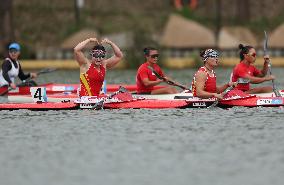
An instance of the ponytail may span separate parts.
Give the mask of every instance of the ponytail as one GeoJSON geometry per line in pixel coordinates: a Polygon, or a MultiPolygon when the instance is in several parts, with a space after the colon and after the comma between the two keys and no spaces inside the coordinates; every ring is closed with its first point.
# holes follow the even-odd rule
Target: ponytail
{"type": "Polygon", "coordinates": [[[151,47],[147,47],[143,49],[144,54],[145,56],[149,56],[151,50],[158,50],[155,48],[151,47]]]}
{"type": "Polygon", "coordinates": [[[244,46],[243,44],[239,44],[240,54],[239,52],[240,56],[240,59],[241,61],[244,60],[244,55],[249,53],[249,50],[253,48],[254,47],[247,45],[249,46],[244,46]]]}

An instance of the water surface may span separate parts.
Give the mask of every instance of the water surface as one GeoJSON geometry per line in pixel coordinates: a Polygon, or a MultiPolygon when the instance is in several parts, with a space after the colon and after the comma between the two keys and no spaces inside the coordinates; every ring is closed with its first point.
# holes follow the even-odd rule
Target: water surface
{"type": "MultiPolygon", "coordinates": [[[[201,185],[237,185],[241,184],[256,185],[282,185],[284,181],[284,113],[283,108],[244,108],[240,107],[229,109],[175,109],[153,110],[146,109],[136,110],[107,110],[97,111],[83,110],[61,111],[29,111],[25,110],[9,111],[0,111],[0,184],[7,185],[82,185],[93,184],[116,185],[174,185],[186,185],[190,184],[201,185]]],[[[78,83],[78,71],[58,71],[49,76],[42,76],[37,80],[42,83],[53,81],[59,83],[78,83]]],[[[135,83],[135,71],[109,71],[107,78],[108,83],[135,83]]],[[[190,83],[194,70],[168,70],[167,72],[175,79],[184,84],[190,83]]],[[[284,87],[283,68],[272,69],[278,78],[276,82],[278,87],[284,87]]],[[[229,69],[218,69],[218,82],[226,82],[230,73],[229,69]]],[[[6,101],[2,97],[0,101],[6,101]]]]}

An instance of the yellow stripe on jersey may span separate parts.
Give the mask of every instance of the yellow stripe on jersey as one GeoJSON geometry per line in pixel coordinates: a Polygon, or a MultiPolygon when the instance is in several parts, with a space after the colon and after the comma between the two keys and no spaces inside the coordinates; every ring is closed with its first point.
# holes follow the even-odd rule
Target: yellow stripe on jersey
{"type": "Polygon", "coordinates": [[[87,91],[89,96],[92,96],[91,90],[86,76],[88,74],[82,73],[80,74],[80,78],[84,86],[87,91]]]}

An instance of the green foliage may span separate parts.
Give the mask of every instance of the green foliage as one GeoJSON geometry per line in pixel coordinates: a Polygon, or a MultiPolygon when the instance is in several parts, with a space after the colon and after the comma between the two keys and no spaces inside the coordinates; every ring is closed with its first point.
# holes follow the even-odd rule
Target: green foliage
{"type": "Polygon", "coordinates": [[[177,13],[186,18],[191,19],[195,19],[194,12],[192,10],[191,11],[189,7],[185,6],[180,10],[177,10],[177,13]]]}
{"type": "Polygon", "coordinates": [[[20,58],[23,59],[35,59],[36,57],[34,51],[32,51],[29,47],[25,45],[21,45],[21,53],[20,58]]]}
{"type": "Polygon", "coordinates": [[[127,53],[127,55],[125,56],[128,68],[138,68],[144,61],[145,60],[143,50],[146,47],[150,47],[148,46],[155,47],[158,45],[152,40],[151,35],[152,34],[148,32],[148,31],[143,25],[139,24],[134,27],[133,28],[133,46],[132,46],[124,53],[127,53]]]}
{"type": "Polygon", "coordinates": [[[245,26],[252,30],[259,38],[260,39],[264,38],[263,37],[263,32],[264,30],[268,31],[268,32],[273,30],[277,28],[277,26],[281,25],[283,22],[284,18],[284,14],[282,13],[281,15],[277,16],[273,19],[269,19],[266,17],[262,17],[256,20],[251,20],[253,21],[248,22],[243,26],[245,26]]]}
{"type": "Polygon", "coordinates": [[[216,24],[215,24],[216,22],[215,17],[210,16],[208,17],[197,15],[195,11],[193,11],[188,7],[187,6],[183,7],[181,10],[177,10],[174,12],[186,18],[200,23],[201,24],[203,24],[211,28],[215,28],[216,24]]]}
{"type": "MultiPolygon", "coordinates": [[[[88,28],[96,30],[101,34],[106,34],[133,31],[134,39],[134,46],[128,49],[126,57],[129,66],[134,68],[144,61],[143,48],[147,46],[157,46],[157,43],[152,40],[152,33],[162,33],[169,16],[174,12],[186,18],[199,22],[212,30],[216,29],[216,12],[212,2],[208,1],[200,2],[200,9],[191,10],[188,6],[184,6],[181,10],[176,10],[172,3],[159,0],[150,0],[145,3],[140,3],[137,7],[137,4],[130,0],[126,0],[122,2],[118,1],[85,1],[85,6],[80,11],[80,21],[76,23],[74,7],[74,1],[58,1],[54,0],[44,1],[33,0],[21,1],[14,1],[13,10],[14,24],[16,31],[16,37],[17,41],[27,46],[27,49],[22,51],[22,57],[33,57],[34,53],[38,46],[43,47],[58,47],[67,37],[83,28],[88,28]],[[207,7],[202,10],[201,5],[207,7]]],[[[222,24],[225,26],[232,25],[230,26],[240,25],[248,27],[254,32],[260,40],[263,36],[263,30],[271,31],[283,22],[284,18],[284,13],[267,18],[264,13],[262,17],[252,15],[251,17],[256,19],[249,21],[242,21],[238,16],[222,16],[222,24]]],[[[234,4],[228,3],[223,3],[224,12],[228,11],[228,6],[235,6],[234,4]]],[[[198,55],[195,56],[197,63],[199,59],[198,55]]]]}

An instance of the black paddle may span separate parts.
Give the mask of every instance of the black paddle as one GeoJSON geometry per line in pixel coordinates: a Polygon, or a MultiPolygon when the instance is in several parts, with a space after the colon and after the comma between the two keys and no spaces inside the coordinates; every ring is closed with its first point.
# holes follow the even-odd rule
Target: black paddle
{"type": "MultiPolygon", "coordinates": [[[[57,70],[56,68],[47,68],[43,69],[36,73],[38,75],[49,73],[53,72],[57,70]]],[[[17,87],[24,86],[30,79],[29,77],[28,80],[26,80],[16,85],[17,87]]],[[[9,87],[8,89],[0,94],[0,96],[6,95],[9,91],[13,89],[14,88],[9,87]]]]}
{"type": "Polygon", "coordinates": [[[182,85],[177,84],[174,82],[170,80],[168,80],[164,77],[160,75],[159,74],[159,73],[154,70],[151,66],[148,66],[149,69],[154,73],[156,77],[164,81],[170,85],[176,86],[179,87],[184,90],[190,90],[188,88],[182,85]]]}
{"type": "MultiPolygon", "coordinates": [[[[267,55],[268,53],[268,48],[267,50],[268,46],[268,36],[265,30],[264,32],[265,36],[264,47],[263,46],[264,50],[264,55],[267,55]]],[[[276,97],[281,97],[281,95],[277,89],[276,88],[274,81],[274,79],[272,79],[272,85],[274,94],[275,92],[276,97]]],[[[269,59],[268,67],[270,75],[272,75],[271,64],[271,60],[269,59]]]]}
{"type": "Polygon", "coordinates": [[[46,68],[44,69],[43,69],[36,73],[38,75],[42,74],[49,73],[53,72],[57,70],[56,68],[46,68]]]}
{"type": "Polygon", "coordinates": [[[118,91],[115,92],[109,95],[108,97],[101,100],[94,105],[93,109],[98,110],[102,109],[104,104],[106,100],[108,100],[112,98],[116,95],[120,93],[124,93],[127,92],[127,89],[121,86],[120,86],[118,90],[118,91]]]}

